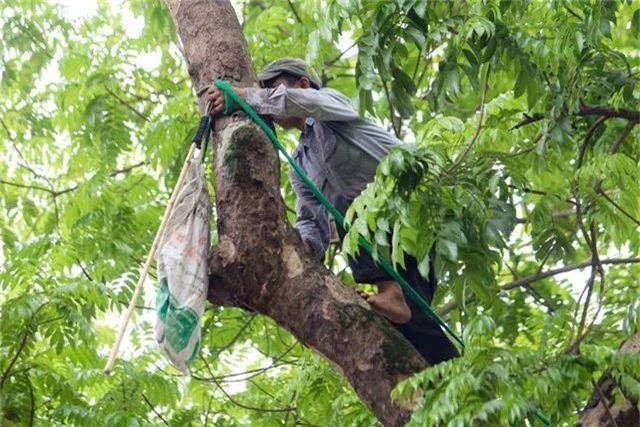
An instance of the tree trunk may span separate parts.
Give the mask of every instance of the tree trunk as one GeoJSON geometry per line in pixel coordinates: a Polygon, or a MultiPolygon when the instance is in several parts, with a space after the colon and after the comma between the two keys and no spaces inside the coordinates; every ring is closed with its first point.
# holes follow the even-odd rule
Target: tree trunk
{"type": "MultiPolygon", "coordinates": [[[[363,302],[352,289],[345,287],[323,266],[307,254],[296,231],[288,224],[280,191],[279,158],[272,144],[258,128],[240,113],[232,117],[216,119],[215,152],[215,186],[219,244],[214,248],[211,264],[214,279],[210,283],[209,298],[214,304],[241,307],[270,316],[290,331],[302,342],[322,355],[347,378],[357,393],[385,426],[404,426],[410,413],[390,400],[390,392],[399,381],[426,367],[426,362],[395,328],[363,302]]],[[[165,0],[170,10],[183,45],[190,76],[196,89],[211,83],[212,78],[222,77],[239,86],[255,85],[256,78],[243,34],[233,9],[228,0],[165,0]]]]}
{"type": "MultiPolygon", "coordinates": [[[[600,379],[596,385],[596,389],[582,413],[581,420],[577,427],[636,427],[640,426],[640,413],[637,401],[627,400],[614,406],[614,392],[617,385],[613,378],[608,374],[604,374],[600,379]]],[[[640,332],[622,345],[619,351],[640,352],[640,332]]]]}

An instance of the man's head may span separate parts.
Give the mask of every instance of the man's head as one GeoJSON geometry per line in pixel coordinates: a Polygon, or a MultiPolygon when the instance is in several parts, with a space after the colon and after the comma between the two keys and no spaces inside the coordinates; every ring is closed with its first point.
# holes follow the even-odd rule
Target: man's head
{"type": "Polygon", "coordinates": [[[287,57],[275,61],[270,63],[264,67],[258,76],[259,83],[263,87],[275,87],[280,84],[284,84],[288,87],[296,87],[296,83],[305,78],[309,87],[316,89],[322,88],[322,83],[315,72],[305,62],[300,59],[287,57]]]}
{"type": "MultiPolygon", "coordinates": [[[[282,58],[271,63],[265,66],[258,76],[259,84],[264,88],[274,88],[283,85],[289,88],[294,88],[309,89],[307,88],[319,89],[322,84],[316,73],[300,59],[296,58],[282,58]]],[[[273,117],[273,121],[285,129],[296,128],[303,130],[304,128],[305,118],[295,117],[273,117]]]]}

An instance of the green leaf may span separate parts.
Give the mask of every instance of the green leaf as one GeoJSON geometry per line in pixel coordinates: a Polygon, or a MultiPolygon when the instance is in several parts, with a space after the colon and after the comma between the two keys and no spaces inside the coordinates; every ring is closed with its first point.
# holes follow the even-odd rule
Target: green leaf
{"type": "Polygon", "coordinates": [[[637,38],[640,34],[640,9],[636,9],[633,13],[631,20],[631,33],[637,38]]]}

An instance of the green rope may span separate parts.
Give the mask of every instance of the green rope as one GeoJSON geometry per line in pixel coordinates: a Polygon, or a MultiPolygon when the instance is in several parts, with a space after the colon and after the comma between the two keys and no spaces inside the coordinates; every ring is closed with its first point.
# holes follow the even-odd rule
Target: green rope
{"type": "MultiPolygon", "coordinates": [[[[243,99],[235,93],[230,83],[224,80],[216,80],[213,84],[225,93],[225,110],[223,114],[227,115],[232,113],[236,106],[242,108],[249,116],[265,133],[279,151],[283,154],[297,174],[323,206],[330,212],[337,222],[347,231],[349,227],[343,216],[310,179],[281,143],[272,129],[252,107],[243,99]]],[[[376,261],[402,288],[409,297],[428,315],[441,327],[464,349],[465,345],[463,341],[431,307],[429,303],[399,274],[385,257],[379,256],[376,261]]],[[[371,244],[360,235],[358,242],[371,255],[373,251],[371,244]]],[[[538,411],[536,415],[545,425],[550,426],[550,421],[538,411]]]]}

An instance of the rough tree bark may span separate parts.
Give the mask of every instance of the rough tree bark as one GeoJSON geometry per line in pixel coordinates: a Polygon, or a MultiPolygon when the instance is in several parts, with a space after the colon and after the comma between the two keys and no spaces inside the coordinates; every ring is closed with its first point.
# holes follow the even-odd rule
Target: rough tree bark
{"type": "MultiPolygon", "coordinates": [[[[246,117],[237,116],[216,120],[215,151],[215,186],[219,243],[214,249],[211,265],[216,277],[210,284],[209,298],[214,304],[241,307],[270,316],[294,334],[299,340],[325,357],[347,378],[357,393],[385,426],[400,426],[406,423],[410,413],[390,400],[390,392],[398,381],[426,367],[426,362],[398,332],[359,298],[354,291],[344,286],[322,265],[312,260],[303,248],[299,236],[287,222],[284,205],[280,194],[278,157],[270,141],[246,117]]],[[[209,84],[213,78],[222,77],[239,86],[255,85],[256,78],[244,36],[229,0],[166,0],[183,46],[190,76],[196,89],[209,84]]]]}
{"type": "MultiPolygon", "coordinates": [[[[580,422],[577,427],[636,427],[640,426],[640,412],[638,408],[639,402],[634,402],[629,399],[614,406],[614,392],[617,386],[613,378],[608,374],[604,374],[598,382],[591,398],[583,411],[580,422]]],[[[640,352],[640,332],[620,346],[620,351],[636,352],[640,352]]]]}

